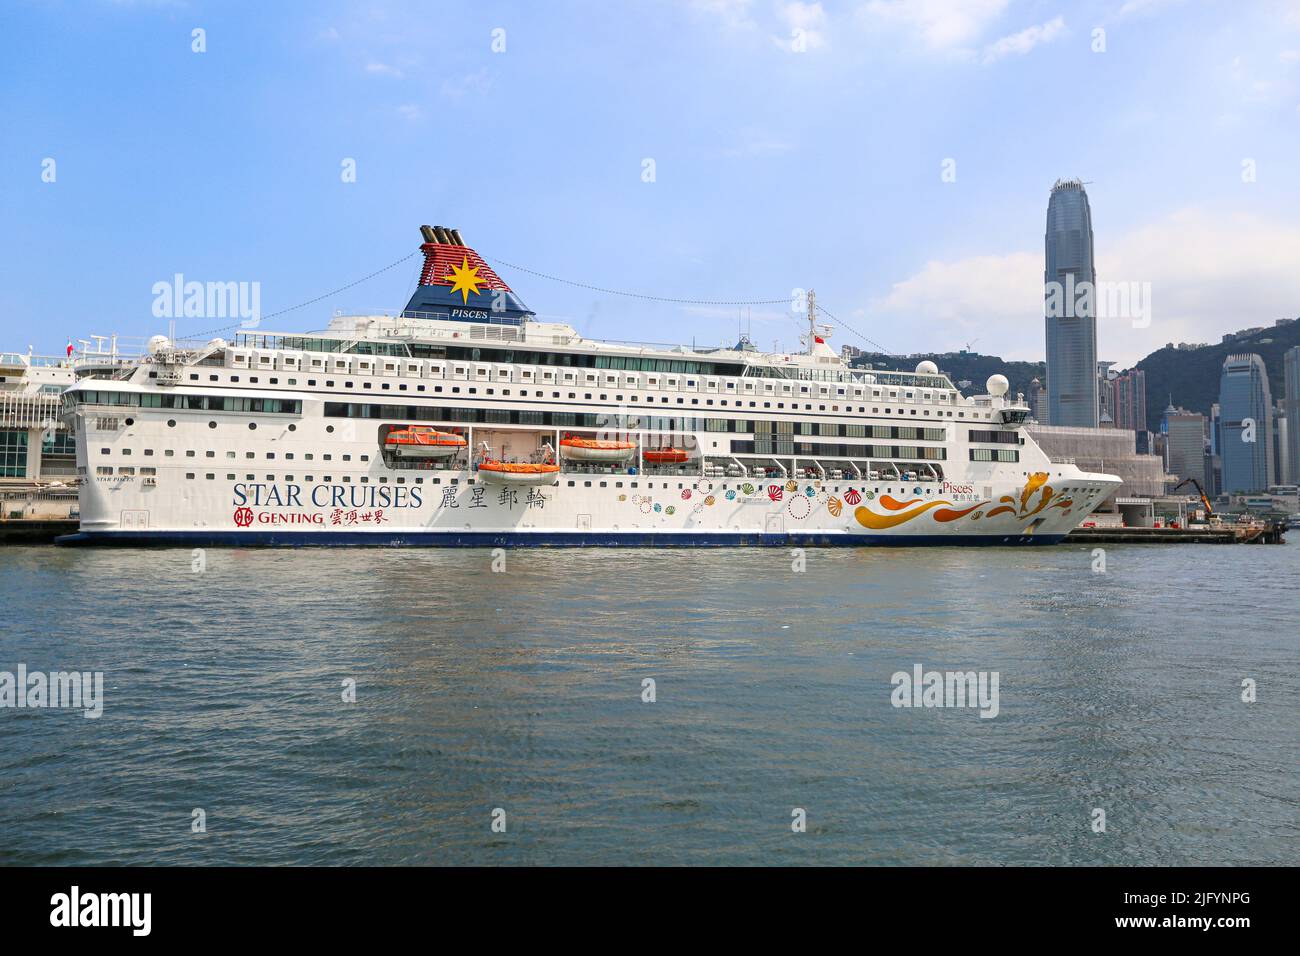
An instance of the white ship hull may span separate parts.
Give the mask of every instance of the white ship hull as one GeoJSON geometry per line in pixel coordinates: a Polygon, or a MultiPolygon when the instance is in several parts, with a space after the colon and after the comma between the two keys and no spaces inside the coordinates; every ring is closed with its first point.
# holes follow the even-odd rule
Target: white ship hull
{"type": "MultiPolygon", "coordinates": [[[[205,545],[215,544],[421,546],[753,545],[1012,544],[1057,543],[1108,495],[1116,484],[1111,476],[1084,474],[1072,466],[1056,466],[1026,495],[1026,479],[954,482],[801,478],[702,478],[698,476],[566,473],[540,487],[509,486],[470,470],[427,469],[394,471],[372,462],[366,484],[354,472],[344,484],[341,475],[274,475],[228,471],[200,460],[205,451],[176,446],[173,459],[193,449],[197,463],[156,467],[156,474],[91,477],[81,491],[80,541],[95,543],[205,545]]],[[[265,446],[243,442],[238,453],[266,457],[265,446]]],[[[336,440],[330,447],[360,451],[364,444],[336,440]]],[[[274,446],[281,461],[292,445],[279,437],[274,446]]],[[[80,430],[79,438],[93,446],[105,437],[80,430]]],[[[122,436],[115,441],[141,445],[143,436],[122,436]]]]}
{"type": "Polygon", "coordinates": [[[1009,544],[1057,542],[1116,491],[1120,480],[1049,460],[1022,427],[1030,409],[1005,397],[1007,382],[995,376],[988,396],[966,397],[929,362],[912,373],[849,368],[812,326],[805,354],[673,349],[588,341],[564,324],[540,322],[458,235],[424,226],[426,265],[418,289],[401,316],[339,316],[322,332],[307,335],[256,333],[182,349],[158,336],[138,366],[106,379],[83,379],[65,393],[64,417],[75,432],[82,483],[80,542],[305,545],[730,545],[1009,544]],[[565,454],[558,478],[527,476],[517,486],[474,470],[475,460],[542,461],[568,437],[631,443],[618,462],[576,461],[565,454]],[[385,448],[392,431],[413,427],[456,431],[467,444],[446,460],[410,460],[385,448]],[[683,463],[655,462],[657,451],[672,447],[688,456],[683,463]]]}

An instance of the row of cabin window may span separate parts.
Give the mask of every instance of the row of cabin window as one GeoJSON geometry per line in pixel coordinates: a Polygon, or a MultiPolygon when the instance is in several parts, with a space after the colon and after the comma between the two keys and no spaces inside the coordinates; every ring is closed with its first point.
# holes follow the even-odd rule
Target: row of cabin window
{"type": "Polygon", "coordinates": [[[946,441],[947,429],[934,427],[779,421],[747,419],[706,419],[697,417],[649,416],[636,414],[586,413],[515,409],[324,402],[324,415],[328,418],[350,418],[376,420],[460,422],[472,424],[488,424],[588,428],[624,431],[644,430],[689,432],[693,431],[791,434],[932,441],[946,441]]]}
{"type": "MultiPolygon", "coordinates": [[[[523,382],[537,376],[544,382],[600,384],[600,374],[554,373],[546,366],[606,369],[620,371],[650,372],[698,376],[694,379],[664,378],[662,387],[673,390],[706,387],[727,390],[755,391],[767,394],[838,396],[884,397],[885,390],[866,385],[848,384],[812,385],[802,383],[819,380],[814,377],[789,379],[783,374],[742,376],[745,366],[733,363],[710,363],[628,356],[608,356],[568,353],[545,353],[465,346],[426,347],[432,359],[529,366],[517,369],[523,382]],[[724,381],[729,377],[739,381],[724,381]]],[[[254,363],[251,355],[237,352],[233,356],[234,366],[258,369],[402,375],[402,362],[357,358],[354,368],[350,359],[333,358],[318,358],[302,359],[292,356],[259,355],[254,363]]],[[[493,380],[492,369],[466,365],[428,365],[407,362],[405,370],[409,377],[443,377],[450,370],[451,376],[470,380],[493,380]]],[[[921,401],[953,401],[956,394],[938,382],[928,385],[929,390],[903,390],[904,400],[913,400],[919,393],[921,401]]],[[[644,387],[639,376],[622,376],[624,387],[659,389],[660,378],[647,375],[644,387]]],[[[496,381],[513,381],[514,369],[496,368],[496,381]]],[[[606,385],[619,385],[620,375],[604,375],[606,385]]],[[[822,374],[819,370],[793,370],[806,372],[811,376],[822,374]]],[[[899,390],[894,388],[887,397],[899,398],[899,390]]],[[[317,340],[301,340],[309,345],[317,340]]]]}

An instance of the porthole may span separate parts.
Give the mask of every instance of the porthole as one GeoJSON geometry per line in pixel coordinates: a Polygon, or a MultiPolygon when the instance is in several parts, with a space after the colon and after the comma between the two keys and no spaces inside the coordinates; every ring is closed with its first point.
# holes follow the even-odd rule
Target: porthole
{"type": "Polygon", "coordinates": [[[173,419],[167,421],[167,426],[170,427],[175,427],[176,423],[177,422],[173,419]]]}
{"type": "Polygon", "coordinates": [[[250,422],[248,426],[250,430],[254,430],[257,428],[257,424],[254,422],[250,422]]]}
{"type": "Polygon", "coordinates": [[[207,424],[210,429],[214,429],[217,427],[217,423],[215,421],[211,421],[207,424]]]}

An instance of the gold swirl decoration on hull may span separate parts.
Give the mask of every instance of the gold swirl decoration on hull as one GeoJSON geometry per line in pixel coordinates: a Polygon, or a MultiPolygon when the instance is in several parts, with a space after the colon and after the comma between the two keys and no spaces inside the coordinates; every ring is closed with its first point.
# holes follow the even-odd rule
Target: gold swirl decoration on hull
{"type": "MultiPolygon", "coordinates": [[[[916,498],[905,501],[900,501],[885,493],[879,497],[880,505],[890,513],[885,514],[877,513],[864,504],[854,509],[854,516],[860,525],[870,530],[884,530],[904,524],[929,512],[936,522],[951,522],[992,504],[992,500],[983,501],[964,508],[956,508],[951,501],[940,499],[925,502],[916,498]]],[[[1049,473],[1037,472],[1030,475],[1018,497],[1007,495],[1000,497],[1000,506],[987,511],[988,518],[1008,514],[1023,518],[1031,518],[1048,507],[1055,493],[1048,483],[1049,473]],[[1040,489],[1042,493],[1035,507],[1030,510],[1030,502],[1040,489]]],[[[1052,508],[1068,509],[1074,503],[1068,498],[1062,498],[1051,504],[1052,508]]]]}

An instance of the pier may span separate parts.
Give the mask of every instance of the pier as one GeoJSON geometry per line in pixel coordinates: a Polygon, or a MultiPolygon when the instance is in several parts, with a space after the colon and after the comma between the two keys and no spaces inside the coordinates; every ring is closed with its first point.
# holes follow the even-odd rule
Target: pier
{"type": "Polygon", "coordinates": [[[24,544],[47,543],[62,535],[75,533],[79,528],[79,520],[74,518],[70,519],[55,519],[25,518],[23,519],[0,519],[0,545],[11,544],[24,544]]]}
{"type": "Polygon", "coordinates": [[[79,508],[76,488],[59,485],[55,487],[26,483],[0,488],[0,544],[27,544],[51,542],[60,535],[75,533],[79,528],[79,508]]]}
{"type": "Polygon", "coordinates": [[[1284,544],[1285,523],[1279,522],[1266,522],[1246,525],[1221,524],[1217,525],[1194,525],[1187,527],[1079,527],[1070,532],[1065,539],[1066,543],[1085,544],[1284,544]]]}

